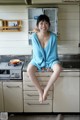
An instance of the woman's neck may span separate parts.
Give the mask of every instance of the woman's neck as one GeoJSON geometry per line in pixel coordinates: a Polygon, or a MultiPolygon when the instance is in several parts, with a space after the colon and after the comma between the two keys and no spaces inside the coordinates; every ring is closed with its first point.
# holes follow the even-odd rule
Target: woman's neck
{"type": "Polygon", "coordinates": [[[49,31],[45,32],[41,32],[37,33],[40,35],[38,36],[45,37],[49,36],[49,31]]]}
{"type": "Polygon", "coordinates": [[[39,40],[42,41],[47,41],[48,40],[50,36],[50,32],[49,31],[44,33],[38,32],[37,35],[39,40]]]}

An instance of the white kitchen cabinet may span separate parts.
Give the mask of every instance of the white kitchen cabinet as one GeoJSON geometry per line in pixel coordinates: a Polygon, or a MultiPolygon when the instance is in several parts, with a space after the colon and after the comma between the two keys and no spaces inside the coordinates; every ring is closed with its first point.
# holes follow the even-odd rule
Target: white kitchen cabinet
{"type": "Polygon", "coordinates": [[[8,112],[23,112],[23,102],[22,98],[23,100],[22,95],[22,82],[3,82],[3,89],[4,99],[5,111],[8,112]]]}
{"type": "MultiPolygon", "coordinates": [[[[41,104],[39,103],[38,98],[39,100],[38,91],[37,93],[36,89],[33,84],[29,79],[26,72],[23,72],[23,85],[24,101],[24,112],[80,112],[79,109],[79,71],[75,72],[67,71],[62,71],[59,78],[58,79],[55,83],[50,90],[48,94],[49,94],[47,100],[41,104]]],[[[52,73],[50,72],[37,72],[36,75],[38,79],[40,82],[40,84],[44,87],[49,79],[49,78],[52,73]]]]}
{"type": "Polygon", "coordinates": [[[50,20],[51,25],[50,26],[50,31],[51,31],[56,34],[58,33],[58,8],[28,8],[28,36],[29,44],[31,44],[31,35],[33,32],[33,30],[36,26],[37,19],[39,15],[44,14],[48,16],[50,20]]]}
{"type": "MultiPolygon", "coordinates": [[[[41,104],[40,102],[39,104],[39,97],[38,92],[33,84],[29,79],[29,77],[28,77],[26,72],[23,72],[23,86],[24,100],[24,112],[52,112],[52,97],[53,93],[52,95],[53,88],[50,89],[48,95],[47,100],[41,104]]],[[[44,88],[47,83],[47,81],[48,81],[51,74],[51,71],[50,73],[42,72],[37,72],[36,74],[37,78],[39,81],[42,87],[44,88]]]]}
{"type": "Polygon", "coordinates": [[[61,0],[32,0],[32,4],[46,4],[57,3],[61,3],[63,1],[61,0]]]}
{"type": "Polygon", "coordinates": [[[54,86],[53,105],[53,112],[80,112],[79,109],[79,72],[62,72],[60,77],[59,78],[55,83],[54,86]]]}
{"type": "Polygon", "coordinates": [[[3,98],[3,91],[2,82],[0,82],[0,112],[3,112],[4,111],[3,98]]]}

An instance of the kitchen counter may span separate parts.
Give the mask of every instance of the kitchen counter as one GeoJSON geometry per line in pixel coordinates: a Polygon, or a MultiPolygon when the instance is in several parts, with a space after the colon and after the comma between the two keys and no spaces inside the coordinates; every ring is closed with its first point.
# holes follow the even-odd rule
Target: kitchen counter
{"type": "Polygon", "coordinates": [[[75,68],[77,69],[75,69],[65,68],[64,67],[62,71],[65,72],[80,72],[80,69],[75,68]]]}
{"type": "MultiPolygon", "coordinates": [[[[64,66],[62,72],[79,72],[80,70],[80,68],[64,68],[64,66]]],[[[23,72],[26,72],[27,70],[27,66],[29,62],[25,62],[23,68],[23,72]]]]}
{"type": "MultiPolygon", "coordinates": [[[[62,72],[63,71],[65,72],[68,71],[75,71],[73,72],[77,71],[75,72],[80,71],[80,54],[59,54],[59,58],[62,66],[63,68],[62,72]]],[[[23,71],[26,72],[27,66],[32,57],[32,55],[4,55],[0,56],[0,62],[6,62],[4,61],[8,62],[12,59],[19,59],[24,62],[23,71]]]]}
{"type": "MultiPolygon", "coordinates": [[[[62,72],[63,70],[64,72],[69,71],[75,71],[73,72],[77,71],[75,72],[80,71],[80,54],[72,54],[74,55],[68,54],[63,54],[65,55],[59,54],[59,59],[63,68],[62,72]]],[[[23,72],[24,71],[26,71],[28,63],[29,63],[30,59],[26,62],[24,62],[23,72]]]]}

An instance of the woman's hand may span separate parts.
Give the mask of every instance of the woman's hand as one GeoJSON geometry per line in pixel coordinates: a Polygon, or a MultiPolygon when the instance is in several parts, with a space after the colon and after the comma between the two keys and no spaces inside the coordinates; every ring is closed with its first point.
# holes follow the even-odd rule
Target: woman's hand
{"type": "Polygon", "coordinates": [[[47,71],[48,72],[52,72],[52,69],[50,68],[42,68],[42,72],[47,71]]]}
{"type": "Polygon", "coordinates": [[[47,72],[51,72],[53,70],[50,68],[46,68],[47,72]]]}
{"type": "Polygon", "coordinates": [[[38,31],[39,33],[39,29],[37,27],[33,29],[33,32],[37,33],[38,31]]]}

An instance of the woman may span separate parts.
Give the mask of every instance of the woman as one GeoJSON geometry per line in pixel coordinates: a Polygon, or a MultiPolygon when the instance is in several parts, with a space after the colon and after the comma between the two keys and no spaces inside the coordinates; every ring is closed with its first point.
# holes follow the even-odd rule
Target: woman
{"type": "Polygon", "coordinates": [[[36,32],[32,34],[32,38],[33,52],[33,57],[27,68],[27,72],[31,81],[33,81],[33,83],[38,91],[39,95],[39,100],[41,103],[47,99],[47,95],[49,90],[52,85],[57,79],[61,71],[61,66],[59,62],[57,51],[57,38],[55,34],[49,31],[50,25],[50,21],[48,16],[44,15],[40,15],[37,20],[37,24],[36,22],[37,27],[36,32]],[[48,71],[52,70],[53,72],[45,88],[44,87],[44,91],[41,87],[35,75],[35,73],[37,70],[42,71],[40,70],[44,70],[46,69],[48,71]]]}

